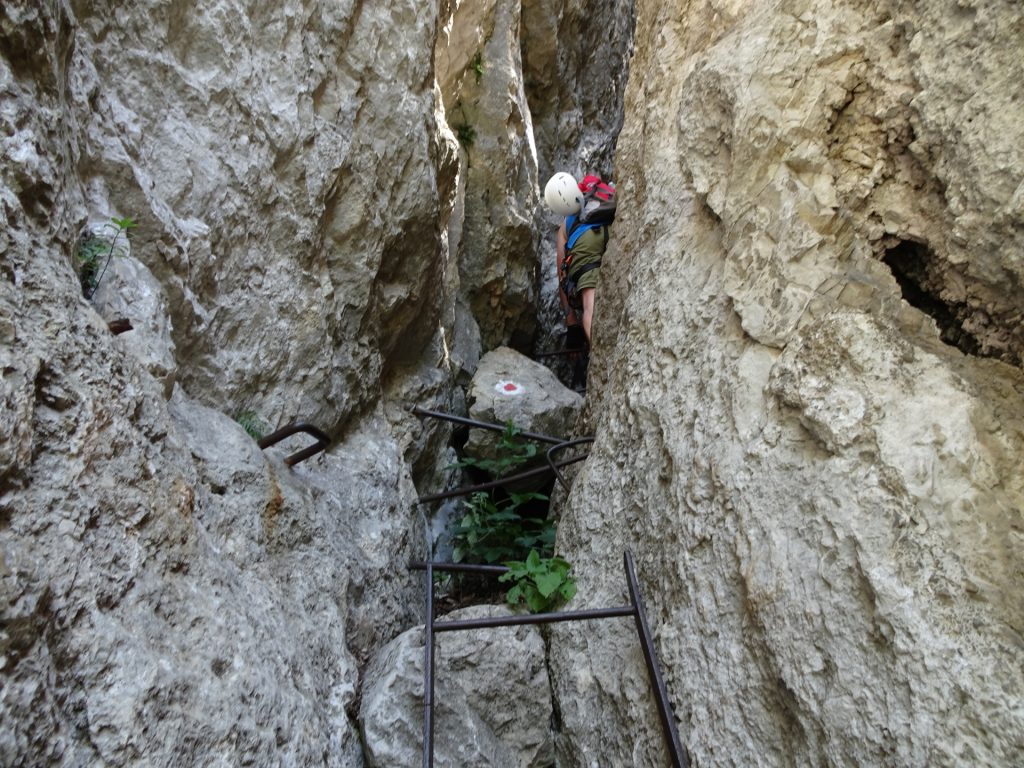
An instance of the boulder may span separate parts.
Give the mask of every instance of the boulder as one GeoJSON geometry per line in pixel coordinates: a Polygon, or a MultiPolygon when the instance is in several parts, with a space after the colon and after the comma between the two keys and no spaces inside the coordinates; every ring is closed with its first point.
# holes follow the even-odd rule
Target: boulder
{"type": "MultiPolygon", "coordinates": [[[[453,632],[435,635],[435,764],[442,766],[473,766],[477,768],[540,768],[553,762],[553,745],[550,725],[553,713],[545,659],[544,642],[537,627],[523,626],[453,632]]],[[[424,631],[422,625],[402,633],[380,651],[365,672],[360,717],[369,768],[420,765],[422,753],[424,631]]],[[[504,606],[475,606],[448,614],[447,620],[511,614],[504,606]]]]}
{"type": "MultiPolygon", "coordinates": [[[[488,353],[480,360],[476,374],[471,383],[469,413],[472,419],[503,424],[510,421],[521,430],[568,439],[583,405],[583,397],[564,386],[548,368],[507,347],[502,347],[488,353]]],[[[495,458],[501,433],[474,428],[464,449],[467,455],[477,458],[495,458]]]]}

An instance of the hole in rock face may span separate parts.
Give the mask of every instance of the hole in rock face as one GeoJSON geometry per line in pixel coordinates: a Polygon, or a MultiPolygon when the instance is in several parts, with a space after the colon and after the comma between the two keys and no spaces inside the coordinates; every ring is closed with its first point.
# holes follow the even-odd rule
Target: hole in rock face
{"type": "Polygon", "coordinates": [[[936,257],[925,245],[910,241],[902,241],[885,251],[882,260],[891,270],[901,289],[903,298],[912,306],[927,314],[936,321],[942,342],[956,347],[966,354],[980,355],[982,347],[978,340],[971,332],[964,328],[963,319],[969,308],[962,302],[949,302],[942,299],[942,292],[944,287],[943,270],[936,257]]]}

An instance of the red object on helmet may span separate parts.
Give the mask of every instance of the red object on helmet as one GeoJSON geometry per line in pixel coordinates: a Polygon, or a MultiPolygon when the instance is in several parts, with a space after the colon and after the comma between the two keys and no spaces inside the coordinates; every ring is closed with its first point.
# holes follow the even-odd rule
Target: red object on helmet
{"type": "Polygon", "coordinates": [[[612,199],[615,192],[613,187],[602,182],[601,177],[594,175],[586,175],[578,185],[581,191],[585,195],[589,195],[592,191],[594,196],[600,200],[605,201],[612,199]]]}

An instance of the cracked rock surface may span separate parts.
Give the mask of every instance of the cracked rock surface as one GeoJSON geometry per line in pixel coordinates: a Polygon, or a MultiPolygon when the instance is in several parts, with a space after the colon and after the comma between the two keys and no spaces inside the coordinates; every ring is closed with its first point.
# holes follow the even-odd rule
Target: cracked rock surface
{"type": "MultiPolygon", "coordinates": [[[[1021,9],[1011,2],[732,2],[677,5],[639,0],[636,44],[616,162],[621,202],[601,285],[587,399],[595,445],[561,513],[558,549],[576,565],[582,597],[596,606],[621,599],[621,550],[633,548],[681,733],[697,765],[1011,765],[1024,759],[1021,712],[1024,561],[1020,546],[1024,503],[1024,383],[1019,358],[1024,120],[1021,9]],[[907,289],[908,276],[931,303],[907,289]]],[[[558,751],[565,764],[663,765],[662,739],[644,695],[644,672],[624,630],[599,636],[568,626],[553,631],[553,678],[564,721],[558,751]],[[610,734],[639,733],[630,743],[610,734]]]]}

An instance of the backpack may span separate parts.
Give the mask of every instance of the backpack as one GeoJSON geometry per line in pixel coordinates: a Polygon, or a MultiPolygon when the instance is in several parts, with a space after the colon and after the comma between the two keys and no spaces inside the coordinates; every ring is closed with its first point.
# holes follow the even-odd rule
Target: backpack
{"type": "Polygon", "coordinates": [[[598,176],[588,175],[581,181],[579,186],[584,195],[579,221],[586,224],[596,223],[609,224],[614,221],[616,209],[615,188],[603,182],[598,176]]]}
{"type": "Polygon", "coordinates": [[[605,227],[605,240],[607,244],[607,226],[614,221],[616,210],[615,190],[613,186],[603,183],[599,177],[592,175],[587,175],[579,184],[580,188],[583,193],[583,201],[580,214],[571,224],[567,232],[567,248],[571,248],[580,234],[589,229],[594,229],[600,227],[605,227]]]}

